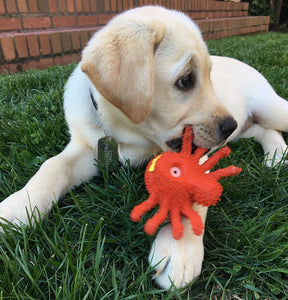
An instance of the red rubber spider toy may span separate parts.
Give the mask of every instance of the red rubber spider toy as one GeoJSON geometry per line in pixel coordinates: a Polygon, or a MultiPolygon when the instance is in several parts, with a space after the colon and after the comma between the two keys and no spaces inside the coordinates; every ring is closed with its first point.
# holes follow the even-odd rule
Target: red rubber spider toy
{"type": "Polygon", "coordinates": [[[149,235],[153,235],[156,231],[161,223],[165,221],[168,215],[170,216],[173,237],[178,240],[183,236],[183,226],[181,222],[181,215],[187,217],[191,223],[193,232],[197,235],[201,235],[204,229],[204,225],[200,216],[192,207],[192,204],[196,202],[204,206],[216,205],[220,198],[223,188],[219,182],[220,178],[236,175],[240,173],[242,169],[234,166],[231,166],[208,173],[209,170],[214,167],[221,158],[228,156],[231,150],[227,147],[220,149],[211,157],[201,165],[199,165],[199,160],[208,149],[198,148],[191,155],[193,135],[191,126],[186,126],[183,138],[183,145],[180,153],[172,152],[167,152],[159,155],[150,161],[145,172],[145,181],[146,187],[150,195],[148,199],[140,204],[134,207],[130,215],[131,219],[136,222],[140,221],[143,214],[159,204],[159,209],[155,215],[147,221],[144,227],[144,231],[149,235]]]}

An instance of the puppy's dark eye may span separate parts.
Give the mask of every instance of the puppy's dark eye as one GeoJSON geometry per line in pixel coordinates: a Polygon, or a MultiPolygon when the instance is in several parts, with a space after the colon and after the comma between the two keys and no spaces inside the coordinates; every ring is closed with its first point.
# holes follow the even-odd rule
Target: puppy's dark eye
{"type": "Polygon", "coordinates": [[[194,73],[192,72],[182,77],[176,81],[175,85],[179,90],[186,91],[190,90],[194,88],[196,79],[194,73]]]}

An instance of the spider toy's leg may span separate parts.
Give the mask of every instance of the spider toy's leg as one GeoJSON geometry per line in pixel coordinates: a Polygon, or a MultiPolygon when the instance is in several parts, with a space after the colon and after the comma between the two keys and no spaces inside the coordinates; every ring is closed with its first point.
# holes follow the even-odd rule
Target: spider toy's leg
{"type": "Polygon", "coordinates": [[[233,176],[234,175],[238,175],[242,170],[241,168],[233,166],[230,166],[225,168],[216,170],[217,171],[211,172],[209,173],[209,177],[211,177],[217,180],[217,181],[223,177],[233,176]]]}
{"type": "Polygon", "coordinates": [[[208,150],[204,148],[197,148],[194,153],[193,156],[196,158],[194,159],[200,160],[201,157],[202,159],[202,157],[208,150]]]}
{"type": "Polygon", "coordinates": [[[143,214],[150,210],[157,205],[156,199],[158,199],[154,196],[149,196],[149,198],[145,201],[138,205],[134,207],[130,214],[131,219],[135,222],[140,222],[141,218],[143,214]]]}
{"type": "Polygon", "coordinates": [[[219,150],[203,164],[202,167],[205,171],[211,170],[217,163],[221,158],[227,157],[230,153],[231,151],[229,147],[225,147],[219,150]]]}
{"type": "Polygon", "coordinates": [[[202,219],[198,213],[197,211],[193,210],[189,204],[187,204],[181,209],[181,213],[188,218],[189,218],[190,221],[192,226],[192,229],[195,235],[199,235],[198,236],[202,234],[204,227],[204,225],[202,219]]]}
{"type": "Polygon", "coordinates": [[[163,223],[167,217],[168,213],[168,209],[160,206],[159,210],[158,211],[152,218],[147,221],[144,227],[144,231],[149,235],[153,235],[156,231],[161,223],[163,223]]]}
{"type": "Polygon", "coordinates": [[[172,209],[174,210],[170,211],[170,219],[172,227],[172,234],[174,238],[174,239],[178,240],[182,238],[184,229],[183,223],[182,225],[181,221],[181,217],[180,210],[172,209]]]}

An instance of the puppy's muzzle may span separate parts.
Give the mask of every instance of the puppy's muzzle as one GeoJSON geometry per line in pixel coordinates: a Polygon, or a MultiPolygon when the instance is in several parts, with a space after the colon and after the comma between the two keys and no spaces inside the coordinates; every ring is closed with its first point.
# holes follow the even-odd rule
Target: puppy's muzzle
{"type": "MultiPolygon", "coordinates": [[[[192,125],[194,136],[194,142],[196,142],[192,144],[192,152],[199,146],[205,148],[211,149],[215,146],[223,144],[228,137],[234,132],[237,127],[237,123],[234,118],[230,117],[226,117],[224,118],[218,118],[217,122],[211,123],[203,123],[195,125],[192,125]]],[[[166,141],[166,145],[170,147],[173,150],[179,152],[182,147],[182,137],[177,137],[170,140],[166,141]]]]}

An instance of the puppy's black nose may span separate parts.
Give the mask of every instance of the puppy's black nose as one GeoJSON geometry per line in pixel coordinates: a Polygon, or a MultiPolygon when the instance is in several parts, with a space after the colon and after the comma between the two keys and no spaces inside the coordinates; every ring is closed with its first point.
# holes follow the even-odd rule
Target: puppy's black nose
{"type": "Polygon", "coordinates": [[[229,137],[234,131],[237,127],[237,123],[234,118],[230,117],[228,117],[219,122],[219,131],[221,138],[225,139],[229,137]]]}

